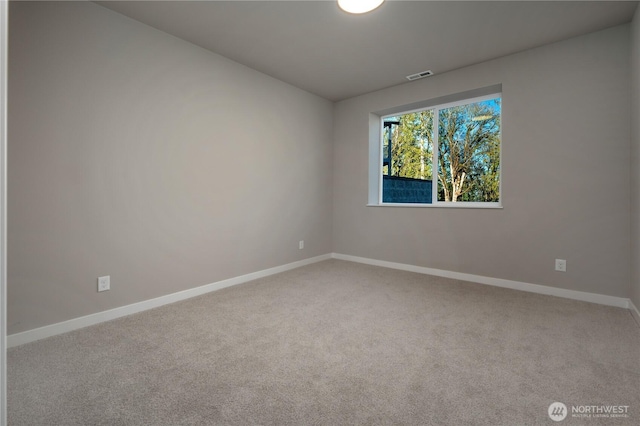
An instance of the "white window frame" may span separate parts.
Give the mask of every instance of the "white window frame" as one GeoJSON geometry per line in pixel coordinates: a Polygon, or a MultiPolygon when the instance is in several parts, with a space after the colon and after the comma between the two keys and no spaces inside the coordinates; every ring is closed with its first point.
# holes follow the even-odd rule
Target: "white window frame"
{"type": "Polygon", "coordinates": [[[501,102],[500,145],[500,167],[499,176],[500,186],[499,190],[500,198],[498,202],[470,202],[458,201],[454,202],[438,201],[438,183],[437,176],[439,140],[438,136],[439,110],[498,98],[502,99],[502,93],[501,86],[492,86],[492,87],[436,99],[431,101],[409,105],[407,109],[393,108],[390,112],[374,113],[370,115],[370,171],[369,206],[410,207],[447,208],[463,208],[498,209],[503,208],[502,203],[503,198],[502,187],[503,164],[502,159],[502,104],[501,102]],[[395,203],[383,202],[383,176],[382,167],[384,154],[383,152],[384,122],[386,118],[423,111],[434,110],[434,142],[432,162],[432,168],[435,172],[435,176],[432,176],[432,203],[395,203]],[[485,93],[474,96],[479,91],[485,93]],[[377,127],[373,132],[372,124],[377,127]],[[375,169],[375,177],[371,174],[375,169]],[[375,184],[371,185],[373,177],[375,184]],[[371,163],[375,159],[375,166],[371,163]]]}

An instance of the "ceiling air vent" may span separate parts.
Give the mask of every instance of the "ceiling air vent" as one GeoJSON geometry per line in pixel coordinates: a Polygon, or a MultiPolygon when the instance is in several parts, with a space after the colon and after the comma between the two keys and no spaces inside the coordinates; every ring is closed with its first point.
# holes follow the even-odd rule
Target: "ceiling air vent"
{"type": "Polygon", "coordinates": [[[431,70],[428,70],[406,76],[407,80],[411,81],[419,79],[433,75],[433,73],[431,70]]]}

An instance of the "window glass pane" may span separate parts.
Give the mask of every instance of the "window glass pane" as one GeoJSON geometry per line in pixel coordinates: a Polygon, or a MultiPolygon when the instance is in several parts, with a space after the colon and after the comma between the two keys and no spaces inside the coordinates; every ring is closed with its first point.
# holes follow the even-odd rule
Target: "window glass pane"
{"type": "Polygon", "coordinates": [[[438,201],[453,202],[459,201],[470,202],[498,202],[500,197],[500,146],[501,98],[497,98],[448,108],[439,109],[438,144],[438,201]]]}
{"type": "Polygon", "coordinates": [[[433,115],[433,110],[427,110],[390,117],[386,117],[383,121],[383,139],[382,143],[383,159],[382,169],[383,177],[383,202],[394,203],[432,203],[433,115]]]}

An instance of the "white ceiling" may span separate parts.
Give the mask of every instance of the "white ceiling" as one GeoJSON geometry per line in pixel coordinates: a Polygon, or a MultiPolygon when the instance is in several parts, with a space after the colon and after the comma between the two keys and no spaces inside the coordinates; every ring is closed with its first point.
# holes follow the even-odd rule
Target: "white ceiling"
{"type": "Polygon", "coordinates": [[[437,74],[571,37],[629,22],[637,6],[636,1],[492,1],[388,1],[375,11],[364,15],[352,15],[342,12],[333,0],[316,1],[111,1],[98,3],[108,8],[322,97],[335,101],[406,82],[405,76],[428,69],[437,74]]]}

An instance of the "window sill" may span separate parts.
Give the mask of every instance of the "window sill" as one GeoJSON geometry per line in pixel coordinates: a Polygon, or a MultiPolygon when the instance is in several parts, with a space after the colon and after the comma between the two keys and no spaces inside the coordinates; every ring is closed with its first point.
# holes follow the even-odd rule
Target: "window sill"
{"type": "Polygon", "coordinates": [[[383,203],[367,204],[366,207],[398,207],[421,208],[443,208],[466,209],[503,209],[503,206],[499,203],[468,203],[463,202],[449,203],[442,202],[440,203],[432,204],[410,203],[383,203]]]}

